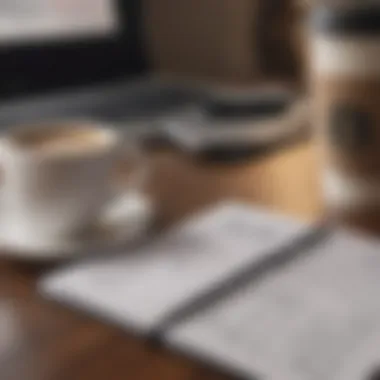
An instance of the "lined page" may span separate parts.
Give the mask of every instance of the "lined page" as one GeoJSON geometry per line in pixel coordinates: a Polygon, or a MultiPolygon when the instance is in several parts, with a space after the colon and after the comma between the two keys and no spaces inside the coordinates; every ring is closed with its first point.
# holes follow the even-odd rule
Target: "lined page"
{"type": "Polygon", "coordinates": [[[132,328],[142,333],[153,328],[174,310],[201,295],[210,287],[222,282],[235,271],[262,259],[312,230],[313,226],[293,219],[241,203],[228,202],[219,205],[193,217],[175,228],[157,241],[142,249],[115,257],[85,262],[59,271],[42,280],[41,289],[44,294],[106,318],[123,326],[132,328]]]}
{"type": "Polygon", "coordinates": [[[258,284],[247,286],[196,317],[178,326],[167,334],[166,341],[169,345],[232,370],[237,370],[257,379],[286,380],[366,380],[365,376],[376,364],[375,360],[380,360],[380,242],[344,231],[333,232],[331,237],[318,245],[296,262],[291,263],[258,284]],[[356,377],[360,372],[362,377],[356,377]]]}

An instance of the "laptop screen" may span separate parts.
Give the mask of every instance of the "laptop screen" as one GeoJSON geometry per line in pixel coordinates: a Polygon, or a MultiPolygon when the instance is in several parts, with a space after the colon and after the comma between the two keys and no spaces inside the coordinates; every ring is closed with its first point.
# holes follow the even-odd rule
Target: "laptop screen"
{"type": "Polygon", "coordinates": [[[107,82],[144,74],[147,70],[147,64],[143,34],[142,0],[0,0],[0,74],[0,100],[70,88],[107,82]]]}
{"type": "Polygon", "coordinates": [[[118,16],[115,7],[115,2],[111,0],[0,0],[0,45],[17,43],[40,42],[61,39],[75,39],[82,37],[111,37],[119,32],[120,27],[118,16]]]}

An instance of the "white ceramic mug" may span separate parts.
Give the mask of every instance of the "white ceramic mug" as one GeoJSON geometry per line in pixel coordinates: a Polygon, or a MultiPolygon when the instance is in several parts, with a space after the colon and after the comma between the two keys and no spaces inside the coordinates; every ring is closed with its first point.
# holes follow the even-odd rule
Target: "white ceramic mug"
{"type": "Polygon", "coordinates": [[[111,178],[115,165],[120,159],[133,161],[132,178],[128,189],[123,193],[141,187],[146,168],[143,164],[143,156],[138,147],[122,137],[121,133],[112,128],[97,123],[82,121],[63,121],[61,122],[13,129],[2,137],[0,147],[0,163],[4,172],[1,191],[3,221],[6,231],[1,231],[11,240],[22,240],[23,244],[37,244],[41,241],[64,239],[91,224],[110,208],[122,194],[116,194],[111,178]],[[33,148],[31,141],[39,136],[43,138],[56,137],[63,133],[82,132],[98,138],[97,143],[91,146],[76,147],[72,145],[70,149],[58,149],[33,148]]]}

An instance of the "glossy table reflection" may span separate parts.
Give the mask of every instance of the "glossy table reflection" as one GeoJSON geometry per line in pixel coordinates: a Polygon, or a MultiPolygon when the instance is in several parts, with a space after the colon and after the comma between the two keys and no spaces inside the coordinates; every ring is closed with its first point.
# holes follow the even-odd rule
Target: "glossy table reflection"
{"type": "MultiPolygon", "coordinates": [[[[115,328],[98,322],[40,298],[35,291],[36,278],[51,267],[12,262],[0,258],[0,380],[82,380],[86,379],[135,380],[163,379],[168,380],[198,380],[229,379],[226,376],[167,350],[155,347],[115,328]]],[[[167,226],[195,211],[219,199],[229,197],[269,206],[278,211],[302,218],[315,219],[321,215],[322,208],[314,149],[311,144],[301,144],[267,155],[262,155],[240,164],[224,165],[199,163],[173,151],[153,152],[150,157],[153,173],[148,190],[157,201],[161,225],[167,226]]]]}

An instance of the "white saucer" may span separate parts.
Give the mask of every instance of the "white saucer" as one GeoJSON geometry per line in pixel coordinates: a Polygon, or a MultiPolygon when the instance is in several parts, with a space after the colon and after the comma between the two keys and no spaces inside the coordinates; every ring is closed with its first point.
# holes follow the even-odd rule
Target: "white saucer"
{"type": "Polygon", "coordinates": [[[67,259],[71,259],[77,256],[107,253],[117,251],[141,240],[147,233],[152,224],[154,216],[154,209],[152,201],[146,196],[139,193],[133,193],[129,192],[94,225],[79,235],[64,239],[57,240],[51,239],[30,241],[15,229],[16,233],[9,234],[9,219],[0,220],[0,257],[2,257],[32,261],[50,261],[67,259]]]}

